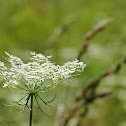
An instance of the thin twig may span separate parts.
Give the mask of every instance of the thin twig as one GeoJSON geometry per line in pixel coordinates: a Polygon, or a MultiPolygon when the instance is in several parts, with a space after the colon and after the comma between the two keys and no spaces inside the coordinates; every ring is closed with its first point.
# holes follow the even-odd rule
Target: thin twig
{"type": "Polygon", "coordinates": [[[55,29],[50,37],[47,41],[45,47],[48,48],[52,47],[55,43],[56,41],[62,33],[66,31],[70,25],[76,22],[76,17],[69,17],[64,23],[64,24],[59,27],[55,28],[55,29]]]}
{"type": "Polygon", "coordinates": [[[95,96],[98,98],[103,98],[113,93],[113,89],[107,89],[103,90],[95,96]]]}
{"type": "Polygon", "coordinates": [[[105,28],[112,20],[113,19],[107,18],[109,19],[105,19],[101,21],[87,33],[84,38],[83,45],[78,54],[77,58],[79,61],[81,57],[83,53],[84,55],[85,50],[86,51],[88,44],[89,40],[94,37],[97,33],[105,28]]]}

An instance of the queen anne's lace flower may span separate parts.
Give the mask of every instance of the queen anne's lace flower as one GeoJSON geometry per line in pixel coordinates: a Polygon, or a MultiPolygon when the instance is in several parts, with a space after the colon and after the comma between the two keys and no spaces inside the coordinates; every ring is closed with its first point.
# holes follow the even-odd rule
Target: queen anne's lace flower
{"type": "Polygon", "coordinates": [[[83,70],[86,66],[87,65],[82,63],[84,62],[80,62],[76,59],[70,62],[70,61],[66,63],[62,66],[56,65],[50,61],[49,60],[50,56],[45,57],[44,55],[40,54],[36,54],[35,52],[31,52],[31,56],[30,61],[31,62],[25,63],[19,58],[9,54],[10,53],[5,52],[8,57],[7,60],[11,64],[11,68],[6,68],[3,62],[0,61],[0,78],[6,81],[3,83],[3,87],[15,88],[16,87],[21,87],[20,85],[22,84],[28,88],[30,90],[34,89],[36,91],[44,92],[50,90],[56,86],[61,80],[64,80],[72,76],[73,73],[77,71],[79,72],[83,70]],[[46,80],[52,80],[52,84],[47,85],[46,87],[42,87],[42,86],[46,80]]]}

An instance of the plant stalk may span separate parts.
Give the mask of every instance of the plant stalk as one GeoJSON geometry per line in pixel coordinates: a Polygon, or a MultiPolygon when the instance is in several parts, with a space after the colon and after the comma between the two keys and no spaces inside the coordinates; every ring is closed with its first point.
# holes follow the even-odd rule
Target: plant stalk
{"type": "Polygon", "coordinates": [[[30,119],[29,126],[32,126],[32,119],[33,107],[33,93],[31,93],[31,99],[30,112],[30,119]]]}

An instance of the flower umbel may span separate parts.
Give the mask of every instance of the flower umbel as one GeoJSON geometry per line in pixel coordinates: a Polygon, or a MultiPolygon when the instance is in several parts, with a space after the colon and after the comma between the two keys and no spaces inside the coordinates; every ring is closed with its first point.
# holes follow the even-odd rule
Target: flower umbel
{"type": "MultiPolygon", "coordinates": [[[[33,106],[33,97],[34,97],[39,109],[44,113],[41,108],[39,104],[38,99],[42,101],[45,105],[52,107],[49,103],[51,103],[55,98],[55,97],[50,101],[46,102],[37,94],[41,92],[46,92],[55,88],[58,83],[62,80],[63,81],[70,77],[72,77],[72,74],[77,71],[79,72],[83,70],[86,66],[87,65],[82,63],[84,62],[80,62],[76,59],[72,61],[70,61],[66,63],[62,66],[58,65],[56,65],[49,60],[50,56],[45,57],[44,55],[40,54],[36,54],[35,52],[31,52],[31,56],[30,61],[31,62],[25,63],[19,58],[15,56],[8,54],[10,53],[5,52],[7,56],[6,60],[10,63],[11,67],[12,68],[9,68],[5,67],[4,63],[0,61],[0,79],[4,80],[3,87],[6,88],[18,88],[23,90],[26,91],[26,95],[19,100],[15,102],[13,101],[15,106],[15,104],[22,105],[20,102],[26,100],[26,104],[23,106],[25,106],[23,110],[27,107],[31,110],[29,111],[32,112],[32,105],[30,108],[28,105],[29,100],[31,97],[31,103],[33,106]],[[52,80],[52,83],[46,86],[42,85],[48,80],[52,80]]],[[[30,122],[31,124],[32,113],[30,113],[30,122]]],[[[56,107],[57,106],[52,106],[54,107],[56,107]]]]}
{"type": "Polygon", "coordinates": [[[44,55],[40,54],[36,54],[35,52],[31,52],[31,56],[30,61],[31,62],[25,63],[19,58],[9,54],[10,53],[5,52],[8,57],[7,56],[7,61],[10,62],[11,66],[11,68],[7,68],[5,67],[3,62],[0,61],[0,75],[1,79],[5,80],[5,82],[3,85],[3,87],[14,88],[18,87],[22,84],[26,86],[29,90],[34,91],[32,90],[36,91],[45,92],[50,90],[56,86],[61,80],[64,80],[72,76],[72,72],[73,73],[77,71],[81,72],[80,71],[84,70],[84,69],[86,65],[76,59],[70,62],[70,61],[66,63],[62,66],[56,65],[50,61],[49,60],[50,56],[45,57],[44,55]],[[46,80],[51,80],[54,82],[45,87],[42,87],[42,86],[46,80]]]}

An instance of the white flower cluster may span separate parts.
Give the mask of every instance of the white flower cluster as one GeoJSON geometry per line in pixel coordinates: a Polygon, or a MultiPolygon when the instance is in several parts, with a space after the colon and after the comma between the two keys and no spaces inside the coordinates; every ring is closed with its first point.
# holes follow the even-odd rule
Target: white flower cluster
{"type": "MultiPolygon", "coordinates": [[[[87,65],[82,63],[84,62],[80,62],[76,59],[70,62],[70,61],[66,63],[62,66],[56,65],[50,61],[49,60],[50,56],[45,57],[44,55],[40,54],[36,54],[35,52],[31,52],[31,56],[30,61],[31,62],[25,63],[19,58],[9,54],[10,53],[5,52],[8,57],[7,60],[11,64],[11,68],[7,68],[5,67],[3,62],[0,61],[0,78],[6,81],[5,82],[3,85],[3,87],[7,87],[14,88],[20,84],[22,84],[22,83],[29,87],[29,88],[38,87],[38,88],[43,85],[43,83],[47,80],[52,80],[53,82],[53,84],[48,85],[47,88],[49,89],[53,88],[58,84],[60,80],[64,80],[72,76],[72,72],[73,73],[76,71],[83,71],[86,66],[87,65]]],[[[43,90],[45,89],[44,87],[43,90]]]]}

